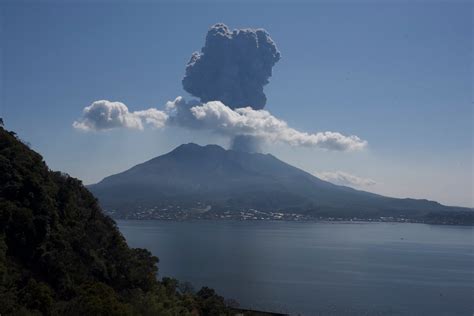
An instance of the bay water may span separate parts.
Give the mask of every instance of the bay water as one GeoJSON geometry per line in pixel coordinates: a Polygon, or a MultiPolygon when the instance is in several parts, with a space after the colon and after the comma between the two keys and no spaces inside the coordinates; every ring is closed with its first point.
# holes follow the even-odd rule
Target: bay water
{"type": "Polygon", "coordinates": [[[144,221],[118,220],[117,224],[130,246],[146,248],[159,258],[159,277],[167,276],[191,282],[197,290],[204,285],[214,288],[220,295],[237,300],[241,307],[300,315],[474,315],[474,227],[447,226],[401,223],[311,222],[260,221],[144,221]]]}

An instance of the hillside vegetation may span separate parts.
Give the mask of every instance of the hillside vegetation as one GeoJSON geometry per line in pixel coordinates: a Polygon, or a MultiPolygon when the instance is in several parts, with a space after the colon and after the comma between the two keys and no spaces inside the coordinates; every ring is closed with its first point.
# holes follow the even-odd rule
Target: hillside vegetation
{"type": "Polygon", "coordinates": [[[226,315],[230,313],[223,300],[210,289],[204,288],[194,294],[187,286],[179,292],[177,280],[165,278],[159,282],[156,277],[158,259],[147,250],[129,248],[112,219],[103,214],[94,196],[77,180],[63,173],[50,171],[40,155],[30,149],[17,138],[15,134],[0,127],[0,315],[200,315],[226,315]]]}

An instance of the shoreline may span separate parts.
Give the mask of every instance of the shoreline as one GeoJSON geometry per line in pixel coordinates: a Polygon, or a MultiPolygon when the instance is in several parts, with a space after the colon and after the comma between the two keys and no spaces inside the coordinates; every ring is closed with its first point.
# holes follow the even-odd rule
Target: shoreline
{"type": "Polygon", "coordinates": [[[420,224],[440,226],[455,226],[474,227],[474,223],[468,223],[464,224],[456,223],[444,223],[442,222],[438,223],[410,220],[391,220],[369,219],[366,220],[362,219],[342,219],[338,218],[332,219],[327,218],[319,219],[289,220],[291,219],[256,219],[252,218],[250,219],[228,218],[149,218],[127,217],[110,217],[115,221],[151,221],[174,222],[196,222],[200,221],[217,222],[275,222],[302,223],[323,223],[332,224],[336,223],[343,224],[358,224],[381,223],[406,224],[420,224]]]}

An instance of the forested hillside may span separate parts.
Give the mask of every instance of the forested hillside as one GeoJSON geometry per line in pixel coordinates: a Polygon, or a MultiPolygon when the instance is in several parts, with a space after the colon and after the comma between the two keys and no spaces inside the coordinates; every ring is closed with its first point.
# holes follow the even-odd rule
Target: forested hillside
{"type": "Polygon", "coordinates": [[[102,213],[95,198],[79,181],[63,173],[50,171],[40,155],[21,142],[15,134],[0,127],[0,315],[7,315],[105,315],[209,315],[230,314],[229,309],[225,306],[223,298],[216,295],[212,289],[204,288],[195,294],[187,289],[179,291],[177,281],[172,279],[156,280],[158,259],[147,250],[129,248],[124,238],[118,230],[114,221],[102,213]]]}

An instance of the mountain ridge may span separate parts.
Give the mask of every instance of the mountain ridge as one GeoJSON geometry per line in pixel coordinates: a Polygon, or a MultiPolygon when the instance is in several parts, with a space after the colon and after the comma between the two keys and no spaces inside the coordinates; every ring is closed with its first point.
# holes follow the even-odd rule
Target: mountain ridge
{"type": "Polygon", "coordinates": [[[465,211],[472,210],[467,208],[446,206],[434,201],[424,199],[398,198],[389,197],[327,182],[303,170],[288,164],[269,154],[251,153],[233,150],[227,150],[217,145],[208,145],[202,146],[192,143],[180,145],[171,151],[134,166],[120,173],[106,177],[99,182],[88,187],[99,199],[104,208],[117,210],[122,216],[138,207],[142,209],[153,208],[159,210],[171,205],[180,209],[194,208],[198,205],[210,205],[214,211],[238,211],[248,209],[254,209],[262,211],[276,211],[327,216],[342,214],[347,218],[351,213],[356,217],[378,216],[424,215],[432,211],[465,211]]]}

